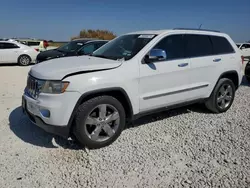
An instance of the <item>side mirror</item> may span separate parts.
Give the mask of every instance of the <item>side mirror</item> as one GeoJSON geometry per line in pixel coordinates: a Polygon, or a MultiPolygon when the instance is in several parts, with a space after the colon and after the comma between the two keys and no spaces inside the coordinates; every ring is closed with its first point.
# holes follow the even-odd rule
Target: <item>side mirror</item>
{"type": "Polygon", "coordinates": [[[150,50],[149,54],[145,56],[144,60],[145,60],[146,63],[150,63],[159,61],[163,61],[166,60],[167,56],[166,52],[164,51],[166,50],[158,49],[154,49],[150,50]]]}

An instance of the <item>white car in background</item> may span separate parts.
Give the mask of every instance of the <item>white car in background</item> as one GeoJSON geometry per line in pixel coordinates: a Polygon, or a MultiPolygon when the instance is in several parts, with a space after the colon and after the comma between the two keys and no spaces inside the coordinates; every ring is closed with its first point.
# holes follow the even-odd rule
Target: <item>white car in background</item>
{"type": "Polygon", "coordinates": [[[39,52],[38,53],[35,49],[21,43],[13,41],[0,41],[0,64],[3,63],[18,63],[19,65],[26,66],[34,62],[39,52]]]}
{"type": "Polygon", "coordinates": [[[241,52],[244,57],[245,58],[246,58],[250,59],[250,43],[237,43],[237,47],[241,50],[241,52]]]}

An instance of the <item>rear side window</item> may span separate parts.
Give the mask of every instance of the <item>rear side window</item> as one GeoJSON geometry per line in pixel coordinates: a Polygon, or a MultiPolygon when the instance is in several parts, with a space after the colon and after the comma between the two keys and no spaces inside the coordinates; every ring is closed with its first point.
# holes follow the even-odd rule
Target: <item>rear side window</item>
{"type": "Polygon", "coordinates": [[[83,54],[91,54],[95,49],[95,45],[94,44],[90,44],[85,46],[80,50],[83,54]]]}
{"type": "Polygon", "coordinates": [[[39,46],[40,44],[40,42],[29,42],[31,41],[27,42],[27,45],[30,46],[39,46]]]}
{"type": "Polygon", "coordinates": [[[186,52],[188,57],[195,57],[208,56],[213,54],[213,49],[211,41],[209,37],[210,36],[205,35],[201,35],[187,34],[186,36],[185,34],[186,48],[186,52]]]}
{"type": "Polygon", "coordinates": [[[210,36],[212,41],[213,45],[214,54],[223,54],[234,53],[234,49],[233,48],[226,38],[222,37],[214,36],[210,36]]]}
{"type": "Polygon", "coordinates": [[[183,35],[170,35],[172,36],[168,36],[160,41],[153,49],[161,49],[166,51],[167,55],[167,60],[171,60],[183,58],[185,57],[184,50],[185,46],[184,44],[183,35]]]}
{"type": "Polygon", "coordinates": [[[11,49],[18,48],[20,47],[15,44],[11,43],[1,43],[0,46],[1,49],[11,49]]]}

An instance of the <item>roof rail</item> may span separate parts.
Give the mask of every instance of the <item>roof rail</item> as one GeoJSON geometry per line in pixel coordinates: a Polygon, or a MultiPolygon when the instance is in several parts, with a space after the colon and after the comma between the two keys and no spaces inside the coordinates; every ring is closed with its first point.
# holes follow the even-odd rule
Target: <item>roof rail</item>
{"type": "Polygon", "coordinates": [[[190,28],[175,28],[172,30],[189,30],[202,31],[208,31],[215,32],[219,32],[221,31],[214,30],[204,29],[190,28]]]}

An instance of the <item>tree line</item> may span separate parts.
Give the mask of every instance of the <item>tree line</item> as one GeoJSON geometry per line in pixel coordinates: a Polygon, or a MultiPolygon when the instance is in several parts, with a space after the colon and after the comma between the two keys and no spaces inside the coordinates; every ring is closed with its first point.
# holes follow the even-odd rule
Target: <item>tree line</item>
{"type": "Polygon", "coordinates": [[[78,36],[71,37],[71,41],[72,40],[80,38],[91,38],[107,40],[111,40],[115,38],[116,36],[112,31],[106,30],[99,30],[101,29],[94,30],[90,29],[86,30],[84,29],[82,30],[81,30],[78,36]]]}

